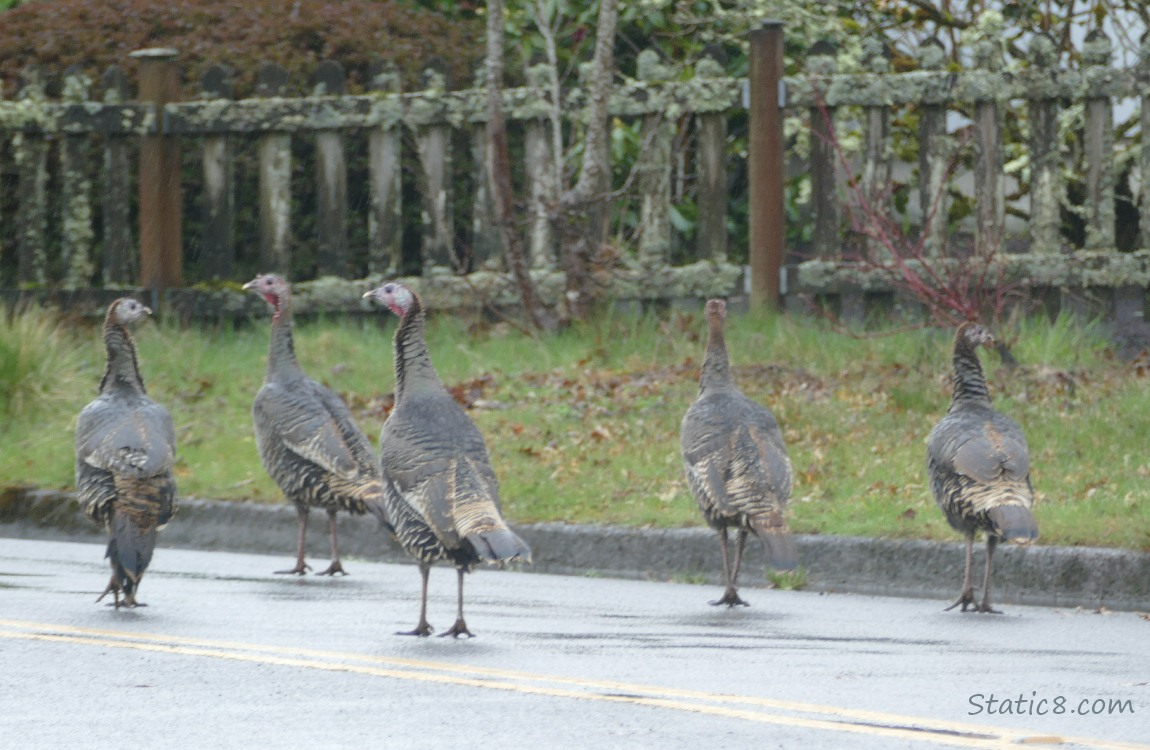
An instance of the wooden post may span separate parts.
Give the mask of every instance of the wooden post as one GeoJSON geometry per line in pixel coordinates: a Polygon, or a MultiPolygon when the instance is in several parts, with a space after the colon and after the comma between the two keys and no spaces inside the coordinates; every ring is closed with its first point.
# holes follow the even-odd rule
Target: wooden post
{"type": "MultiPolygon", "coordinates": [[[[727,114],[718,112],[705,112],[696,115],[697,144],[696,148],[697,180],[697,259],[726,264],[728,258],[727,206],[728,202],[727,141],[727,114]]],[[[723,66],[716,58],[720,48],[714,47],[696,64],[695,78],[722,78],[725,74],[723,66]]]]}
{"type": "MultiPolygon", "coordinates": [[[[946,104],[924,103],[920,106],[918,134],[919,150],[919,199],[923,220],[923,250],[926,257],[937,257],[946,255],[949,203],[947,193],[949,150],[946,119],[946,104]]],[[[931,37],[924,41],[918,49],[918,63],[923,70],[941,71],[946,63],[945,50],[939,39],[931,37]]]]}
{"type": "MultiPolygon", "coordinates": [[[[864,212],[868,215],[890,217],[892,205],[891,178],[890,130],[891,108],[881,104],[865,107],[865,147],[861,185],[866,205],[864,212]]],[[[870,73],[884,75],[890,72],[889,52],[876,37],[869,37],[863,41],[864,61],[870,73]]],[[[868,236],[866,243],[868,255],[871,259],[889,258],[890,251],[880,242],[868,236]]]]}
{"type": "MultiPolygon", "coordinates": [[[[94,273],[93,251],[94,233],[92,222],[91,180],[88,165],[90,148],[88,136],[83,134],[68,134],[60,140],[60,182],[62,218],[61,247],[63,273],[62,287],[67,289],[87,288],[91,285],[94,273]]],[[[65,70],[63,102],[82,104],[90,99],[91,82],[81,66],[74,65],[65,70]]]]}
{"type": "MultiPolygon", "coordinates": [[[[401,134],[397,120],[372,129],[368,134],[369,152],[369,176],[371,188],[371,207],[368,224],[369,245],[368,252],[368,272],[387,276],[398,270],[402,253],[402,235],[401,134]]],[[[401,90],[401,78],[397,67],[393,63],[376,60],[370,67],[369,90],[387,94],[399,94],[401,90]]]]}
{"type": "MultiPolygon", "coordinates": [[[[48,280],[47,237],[47,144],[43,134],[25,133],[13,147],[18,170],[18,205],[16,221],[18,256],[18,282],[21,287],[44,286],[48,280]]],[[[38,67],[31,66],[25,69],[17,99],[35,105],[46,101],[42,74],[38,67]]]]}
{"type": "MultiPolygon", "coordinates": [[[[976,198],[975,216],[976,220],[975,253],[982,257],[989,257],[1002,249],[1004,238],[1005,199],[1003,146],[1002,141],[1002,113],[997,101],[982,101],[975,104],[973,120],[975,136],[974,194],[976,198]]],[[[1003,69],[1002,40],[988,35],[975,42],[975,66],[983,70],[997,73],[1003,69]]]]}
{"type": "Polygon", "coordinates": [[[750,34],[749,85],[749,142],[748,146],[750,243],[749,252],[751,271],[751,305],[778,309],[781,297],[780,272],[785,245],[784,204],[784,175],[782,125],[783,23],[769,19],[750,34]]]}
{"type": "Polygon", "coordinates": [[[1112,251],[1116,248],[1115,229],[1115,184],[1113,106],[1109,93],[1104,86],[1110,74],[1109,67],[1112,55],[1112,44],[1103,30],[1095,29],[1086,35],[1083,50],[1083,62],[1087,66],[1083,73],[1083,82],[1087,97],[1085,105],[1084,152],[1086,171],[1086,207],[1087,214],[1086,249],[1112,251]]]}
{"type": "MultiPolygon", "coordinates": [[[[422,263],[425,274],[432,270],[451,272],[459,270],[459,261],[454,250],[454,224],[449,176],[451,172],[451,132],[447,125],[422,126],[415,136],[421,167],[421,195],[424,218],[422,245],[422,263]]],[[[441,92],[446,91],[446,75],[435,68],[428,68],[423,75],[424,91],[441,92]]]]}
{"type": "MultiPolygon", "coordinates": [[[[127,137],[108,133],[104,142],[102,189],[103,243],[104,248],[102,273],[104,286],[121,287],[130,285],[136,277],[137,271],[135,246],[130,219],[131,205],[131,156],[127,137]]],[[[128,78],[120,67],[113,65],[106,69],[101,79],[104,104],[122,104],[130,97],[128,78]]]]}
{"type": "MultiPolygon", "coordinates": [[[[264,132],[259,138],[257,148],[259,156],[259,191],[260,255],[261,269],[265,272],[275,271],[290,276],[292,270],[291,257],[291,175],[292,169],[291,136],[282,132],[264,132]]],[[[276,97],[285,95],[289,76],[282,67],[269,63],[261,65],[257,74],[256,94],[261,97],[276,97]]]]}
{"type": "MultiPolygon", "coordinates": [[[[347,172],[343,134],[338,130],[322,130],[316,133],[315,176],[317,199],[317,268],[319,274],[345,277],[349,274],[348,237],[347,172]]],[[[343,96],[346,89],[346,75],[341,64],[328,59],[320,63],[313,77],[313,96],[343,96]]]]}
{"type": "MultiPolygon", "coordinates": [[[[1030,163],[1030,251],[1034,253],[1058,253],[1061,249],[1061,202],[1063,193],[1058,125],[1059,103],[1058,99],[1032,99],[1027,102],[1030,127],[1029,149],[1030,163]]],[[[1058,52],[1055,40],[1043,32],[1032,37],[1029,48],[1030,74],[1037,80],[1053,80],[1058,74],[1058,52]]]]}
{"type": "MultiPolygon", "coordinates": [[[[231,279],[234,274],[235,260],[234,217],[235,209],[234,167],[231,140],[227,135],[214,135],[203,138],[202,153],[204,186],[203,195],[203,235],[200,249],[203,279],[220,280],[231,279]]],[[[213,65],[205,72],[202,82],[202,96],[206,99],[230,99],[234,96],[230,69],[220,65],[213,65]]]]}
{"type": "MultiPolygon", "coordinates": [[[[835,145],[835,108],[824,104],[809,109],[811,126],[810,149],[810,170],[812,223],[812,251],[815,256],[821,258],[839,257],[841,247],[841,231],[840,202],[837,185],[838,155],[835,145]]],[[[835,47],[827,41],[818,41],[809,49],[806,65],[808,74],[822,78],[832,76],[835,71],[835,47]]]]}
{"type": "MultiPolygon", "coordinates": [[[[5,250],[5,238],[6,234],[5,227],[10,227],[11,223],[5,221],[3,193],[0,189],[0,259],[7,254],[5,250]]],[[[4,173],[4,165],[5,145],[8,139],[8,135],[5,131],[0,131],[0,174],[4,173]]],[[[2,268],[0,267],[0,287],[12,286],[2,268]]],[[[4,79],[0,76],[0,102],[4,101],[4,79]]]]}
{"type": "MultiPolygon", "coordinates": [[[[542,117],[536,117],[525,122],[524,145],[529,202],[529,238],[528,247],[531,267],[535,269],[554,269],[557,261],[555,242],[549,214],[557,202],[558,189],[551,136],[550,122],[542,117]]],[[[550,68],[546,63],[529,66],[526,72],[528,85],[532,87],[541,101],[549,101],[550,68]]]]}
{"type": "MultiPolygon", "coordinates": [[[[671,143],[675,122],[669,122],[665,111],[644,116],[640,129],[640,150],[636,167],[638,188],[640,200],[638,260],[643,267],[661,267],[669,263],[671,236],[670,211],[671,143]]],[[[654,50],[645,50],[639,54],[637,62],[637,79],[650,82],[671,80],[674,71],[659,62],[658,55],[654,50]]]]}
{"type": "Polygon", "coordinates": [[[175,63],[178,51],[166,48],[149,48],[130,53],[131,57],[140,61],[139,82],[139,100],[153,103],[155,110],[154,131],[142,138],[139,163],[139,201],[140,285],[152,290],[183,286],[182,206],[179,139],[164,134],[163,107],[169,102],[180,101],[181,93],[178,68],[175,63]]]}

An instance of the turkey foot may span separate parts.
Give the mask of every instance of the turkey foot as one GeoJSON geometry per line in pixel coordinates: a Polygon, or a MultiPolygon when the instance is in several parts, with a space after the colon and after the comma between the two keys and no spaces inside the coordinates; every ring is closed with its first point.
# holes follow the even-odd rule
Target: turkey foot
{"type": "Polygon", "coordinates": [[[327,569],[315,574],[321,576],[330,576],[338,573],[346,577],[347,573],[343,568],[339,560],[333,560],[327,569]]]}
{"type": "Polygon", "coordinates": [[[961,604],[963,608],[959,611],[965,612],[968,611],[968,607],[974,607],[973,589],[967,587],[958,598],[942,611],[949,611],[961,604]]]}
{"type": "Polygon", "coordinates": [[[749,606],[749,603],[741,599],[734,588],[727,588],[722,598],[709,603],[713,606],[720,606],[725,605],[729,607],[740,606],[749,606]]]}
{"type": "Polygon", "coordinates": [[[408,631],[402,631],[395,633],[398,635],[425,637],[429,636],[434,631],[427,621],[421,621],[414,630],[408,631]]]}
{"type": "Polygon", "coordinates": [[[984,597],[981,603],[976,606],[973,610],[981,613],[998,614],[1002,614],[1002,612],[991,607],[988,598],[984,597]]]}
{"type": "Polygon", "coordinates": [[[296,566],[290,569],[275,571],[274,573],[278,575],[305,575],[307,570],[311,570],[311,566],[301,561],[296,564],[296,566]]]}
{"type": "Polygon", "coordinates": [[[112,593],[115,600],[106,606],[114,606],[119,609],[120,603],[120,595],[122,590],[114,576],[107,587],[95,601],[98,603],[104,599],[108,593],[112,593]]]}
{"type": "Polygon", "coordinates": [[[973,612],[982,613],[1001,614],[1001,611],[993,609],[985,598],[980,604],[975,603],[972,589],[966,589],[962,593],[951,605],[944,609],[944,611],[949,611],[962,604],[961,612],[965,612],[969,611],[973,612]]]}
{"type": "Polygon", "coordinates": [[[458,618],[450,629],[439,635],[439,637],[445,637],[450,636],[454,638],[457,638],[462,635],[471,638],[475,636],[469,631],[463,618],[458,618]]]}

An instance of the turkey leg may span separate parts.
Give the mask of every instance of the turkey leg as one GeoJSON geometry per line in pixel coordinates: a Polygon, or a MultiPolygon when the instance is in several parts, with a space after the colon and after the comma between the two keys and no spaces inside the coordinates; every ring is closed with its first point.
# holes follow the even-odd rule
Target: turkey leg
{"type": "Polygon", "coordinates": [[[332,560],[328,568],[316,574],[323,576],[338,573],[342,575],[347,575],[346,571],[342,568],[338,549],[336,509],[333,508],[328,510],[329,522],[329,530],[332,554],[332,560]]]}
{"type": "Polygon", "coordinates": [[[399,635],[410,635],[422,637],[429,636],[433,629],[429,624],[426,617],[429,572],[430,568],[430,564],[421,562],[419,566],[422,582],[422,589],[420,613],[420,619],[418,624],[414,630],[396,633],[399,635]]]}
{"type": "Polygon", "coordinates": [[[276,574],[290,574],[303,575],[311,568],[305,562],[305,547],[309,510],[306,505],[297,505],[297,510],[299,517],[299,521],[297,545],[297,558],[295,567],[290,569],[275,571],[276,574]]]}
{"type": "Polygon", "coordinates": [[[986,557],[986,561],[983,586],[983,597],[981,602],[977,608],[977,612],[988,613],[1001,614],[1001,612],[990,607],[990,586],[992,562],[993,555],[999,538],[993,534],[989,534],[987,540],[986,557]]]}
{"type": "Polygon", "coordinates": [[[457,639],[460,635],[464,635],[469,638],[474,637],[467,627],[463,614],[463,598],[464,578],[465,572],[463,568],[457,568],[457,619],[451,628],[440,635],[440,637],[451,636],[457,639]]]}
{"type": "Polygon", "coordinates": [[[971,577],[973,557],[973,552],[974,530],[967,533],[965,560],[965,568],[962,592],[959,597],[951,605],[944,609],[944,611],[949,611],[960,604],[962,605],[961,612],[966,612],[969,606],[974,605],[973,589],[971,577]]]}
{"type": "Polygon", "coordinates": [[[739,529],[733,566],[729,561],[727,528],[720,529],[720,541],[723,559],[724,575],[726,582],[725,594],[719,599],[709,603],[714,606],[725,605],[729,607],[738,606],[750,606],[737,595],[736,583],[747,534],[746,529],[739,529]]]}

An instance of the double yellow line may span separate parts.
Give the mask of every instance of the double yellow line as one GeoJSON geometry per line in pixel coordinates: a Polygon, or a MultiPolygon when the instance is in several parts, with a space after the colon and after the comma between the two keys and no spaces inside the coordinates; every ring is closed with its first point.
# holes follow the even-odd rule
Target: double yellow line
{"type": "Polygon", "coordinates": [[[980,748],[1017,748],[1019,744],[1081,746],[1120,750],[1150,750],[1150,745],[1062,736],[1048,736],[1026,731],[838,707],[755,697],[668,688],[621,682],[564,677],[440,662],[291,647],[212,640],[178,636],[97,629],[27,621],[0,619],[0,638],[125,649],[347,673],[411,681],[488,689],[560,698],[647,706],[759,723],[903,740],[915,740],[937,745],[980,748]]]}

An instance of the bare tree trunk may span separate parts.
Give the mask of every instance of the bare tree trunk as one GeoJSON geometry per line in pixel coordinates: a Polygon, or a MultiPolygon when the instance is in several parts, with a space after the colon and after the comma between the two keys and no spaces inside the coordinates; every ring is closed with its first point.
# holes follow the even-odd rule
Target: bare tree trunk
{"type": "Polygon", "coordinates": [[[556,234],[562,241],[564,266],[566,270],[566,317],[570,320],[586,319],[596,293],[592,273],[592,264],[600,239],[593,216],[606,199],[609,187],[610,165],[608,161],[608,104],[612,88],[614,68],[613,50],[618,17],[618,0],[601,0],[597,24],[595,48],[590,79],[587,83],[589,90],[589,117],[580,174],[576,184],[561,196],[556,234]]]}
{"type": "Polygon", "coordinates": [[[540,301],[530,274],[522,237],[515,224],[513,191],[507,134],[501,96],[503,84],[504,52],[504,0],[489,0],[487,6],[486,88],[487,96],[487,113],[486,136],[488,142],[486,171],[492,194],[496,218],[506,252],[508,264],[519,290],[527,320],[536,329],[544,328],[549,316],[540,301]]]}

